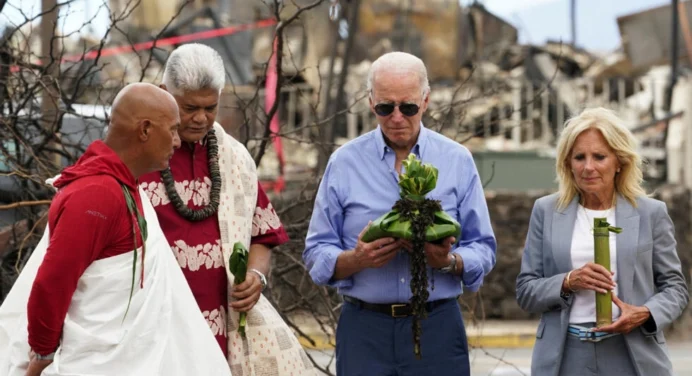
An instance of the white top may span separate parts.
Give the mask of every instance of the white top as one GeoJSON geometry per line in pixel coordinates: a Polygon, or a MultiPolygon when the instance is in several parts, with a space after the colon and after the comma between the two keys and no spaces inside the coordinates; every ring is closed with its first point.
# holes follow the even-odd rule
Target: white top
{"type": "MultiPolygon", "coordinates": [[[[594,240],[592,231],[594,218],[599,217],[606,217],[608,222],[613,226],[616,226],[615,219],[615,212],[614,207],[607,210],[591,210],[579,205],[577,209],[577,213],[571,245],[571,254],[572,270],[580,268],[589,262],[594,262],[594,240]]],[[[569,322],[572,324],[596,322],[595,290],[582,290],[574,293],[574,298],[571,309],[569,322]]],[[[611,233],[609,238],[610,250],[610,270],[614,272],[617,281],[617,263],[616,240],[615,234],[611,233]]],[[[612,317],[614,322],[620,315],[620,310],[613,302],[612,307],[612,317]]],[[[612,292],[617,295],[618,287],[616,286],[612,292]]]]}
{"type": "MultiPolygon", "coordinates": [[[[53,362],[42,372],[43,376],[108,375],[186,376],[197,375],[231,376],[229,365],[198,306],[161,228],[150,200],[143,199],[142,204],[149,231],[146,243],[143,289],[140,283],[142,262],[138,255],[135,273],[135,288],[127,316],[125,316],[131,288],[133,251],[92,262],[80,278],[64,323],[61,341],[53,362]]],[[[34,279],[48,247],[50,237],[48,228],[0,308],[0,376],[24,376],[29,359],[29,346],[27,342],[27,303],[34,279]]],[[[140,197],[146,197],[144,192],[140,189],[140,197]]]]}

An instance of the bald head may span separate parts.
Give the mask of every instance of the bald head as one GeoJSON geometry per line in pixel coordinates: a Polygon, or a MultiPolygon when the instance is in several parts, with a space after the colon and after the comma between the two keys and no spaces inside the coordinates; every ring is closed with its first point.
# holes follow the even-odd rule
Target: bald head
{"type": "Polygon", "coordinates": [[[169,116],[172,111],[178,111],[174,97],[169,93],[154,85],[147,83],[133,83],[126,86],[118,93],[113,102],[111,112],[111,121],[109,127],[109,133],[113,131],[117,133],[134,131],[138,122],[145,119],[150,119],[154,117],[169,116]]]}
{"type": "Polygon", "coordinates": [[[174,97],[163,89],[148,83],[134,83],[126,86],[118,93],[113,102],[111,109],[111,117],[105,141],[113,150],[121,156],[131,156],[135,165],[133,172],[145,173],[166,168],[174,149],[181,145],[176,131],[180,122],[178,107],[174,97]]]}

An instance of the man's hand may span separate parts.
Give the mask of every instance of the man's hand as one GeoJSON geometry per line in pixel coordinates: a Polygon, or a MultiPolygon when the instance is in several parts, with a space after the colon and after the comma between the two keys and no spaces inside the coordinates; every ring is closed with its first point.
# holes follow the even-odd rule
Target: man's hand
{"type": "Polygon", "coordinates": [[[636,306],[625,303],[618,298],[615,294],[612,294],[612,300],[621,309],[621,315],[616,321],[609,325],[594,329],[594,331],[598,332],[617,333],[626,334],[645,323],[650,318],[651,314],[648,308],[644,306],[636,306]]]}
{"type": "Polygon", "coordinates": [[[569,287],[572,291],[591,290],[601,293],[606,293],[606,292],[614,289],[616,285],[614,278],[614,273],[612,273],[602,266],[589,261],[589,263],[578,269],[573,270],[569,276],[569,282],[566,277],[562,287],[569,287]]]}
{"type": "Polygon", "coordinates": [[[26,372],[26,376],[40,376],[45,368],[49,366],[54,360],[38,360],[35,353],[32,350],[29,355],[30,357],[30,361],[26,372]]]}
{"type": "Polygon", "coordinates": [[[376,240],[369,243],[362,242],[362,238],[371,224],[370,221],[366,227],[360,232],[357,243],[354,249],[342,252],[337,259],[333,275],[333,279],[338,280],[344,279],[367,268],[379,268],[390,262],[396,255],[398,250],[402,248],[403,241],[389,237],[376,240]]]}
{"type": "Polygon", "coordinates": [[[390,237],[378,239],[368,243],[362,242],[362,237],[370,226],[370,222],[361,232],[358,237],[358,241],[354,250],[354,257],[356,262],[360,268],[379,268],[385,265],[395,257],[398,250],[402,248],[402,240],[397,240],[390,237]]]}
{"type": "Polygon", "coordinates": [[[451,236],[446,238],[445,238],[441,244],[427,243],[429,242],[424,243],[424,249],[426,256],[428,265],[433,268],[437,269],[445,267],[450,264],[450,258],[449,254],[452,250],[452,246],[456,241],[455,237],[451,236]]]}
{"type": "Polygon", "coordinates": [[[262,291],[262,285],[259,276],[254,272],[248,270],[247,272],[245,281],[233,287],[232,297],[236,300],[230,304],[234,310],[238,312],[246,312],[252,309],[259,299],[262,291]]]}
{"type": "MultiPolygon", "coordinates": [[[[427,263],[430,267],[438,269],[446,267],[450,264],[450,254],[453,245],[456,241],[455,237],[451,236],[444,239],[441,244],[430,243],[428,242],[424,243],[424,251],[426,255],[427,263]]],[[[403,247],[411,253],[413,247],[410,241],[403,241],[403,247]]]]}

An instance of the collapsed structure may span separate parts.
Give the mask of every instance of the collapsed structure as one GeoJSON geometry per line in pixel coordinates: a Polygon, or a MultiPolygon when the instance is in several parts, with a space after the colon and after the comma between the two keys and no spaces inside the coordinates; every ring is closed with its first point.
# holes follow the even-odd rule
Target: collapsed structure
{"type": "MultiPolygon", "coordinates": [[[[678,69],[675,95],[666,95],[671,82],[669,50],[670,35],[650,30],[670,30],[671,6],[664,6],[617,19],[623,43],[621,48],[608,54],[593,53],[565,43],[550,41],[542,45],[519,45],[517,28],[477,4],[462,8],[459,2],[443,0],[412,2],[401,0],[341,1],[343,12],[335,23],[328,19],[330,0],[304,13],[284,29],[283,87],[279,115],[282,132],[291,132],[285,143],[286,166],[279,168],[275,150],[270,148],[259,170],[270,181],[281,171],[290,181],[291,175],[311,172],[317,164],[319,150],[301,141],[316,140],[339,144],[375,127],[364,88],[370,62],[386,51],[407,50],[422,58],[428,68],[432,87],[430,108],[424,120],[426,124],[461,142],[475,152],[537,150],[550,155],[556,136],[567,119],[586,106],[602,106],[616,109],[636,133],[646,159],[646,178],[681,182],[685,175],[692,187],[692,171],[683,175],[684,146],[683,123],[690,90],[687,78],[678,69]],[[355,34],[342,87],[339,80],[349,33],[355,34]],[[348,8],[358,6],[356,24],[348,8]],[[330,129],[325,140],[324,128],[330,129]]],[[[194,1],[180,11],[178,3],[144,0],[121,23],[122,33],[112,32],[105,46],[139,46],[157,38],[157,43],[134,52],[126,48],[98,58],[101,67],[88,83],[96,89],[84,91],[84,102],[106,103],[122,83],[140,80],[158,82],[168,53],[179,43],[196,42],[209,44],[223,54],[229,78],[218,119],[228,132],[254,146],[263,135],[266,113],[263,85],[265,68],[273,47],[274,12],[266,3],[250,0],[194,1]]],[[[65,40],[65,51],[78,57],[85,48],[94,48],[102,42],[81,34],[80,40],[65,40]]],[[[77,73],[85,70],[95,59],[77,59],[63,63],[63,70],[77,73]]],[[[283,2],[281,15],[284,19],[314,1],[283,2]]],[[[130,1],[108,0],[113,14],[127,14],[130,1]]],[[[687,61],[686,44],[681,44],[679,56],[687,61]]],[[[65,74],[63,83],[69,90],[71,75],[65,74]]],[[[16,42],[30,47],[36,40],[16,42]]]]}

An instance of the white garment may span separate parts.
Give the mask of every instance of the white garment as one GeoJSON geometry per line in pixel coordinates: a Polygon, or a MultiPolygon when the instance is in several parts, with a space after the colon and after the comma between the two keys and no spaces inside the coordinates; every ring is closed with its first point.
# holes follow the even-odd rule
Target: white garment
{"type": "MultiPolygon", "coordinates": [[[[615,209],[614,207],[609,210],[591,210],[579,205],[577,209],[577,213],[571,245],[571,254],[572,270],[580,268],[589,262],[594,262],[594,239],[592,231],[594,218],[601,217],[606,217],[609,224],[616,227],[615,218],[615,209]]],[[[573,324],[582,323],[596,322],[596,314],[595,291],[589,290],[575,291],[571,309],[569,322],[573,324]]],[[[617,267],[616,234],[610,233],[609,241],[610,255],[610,270],[614,272],[617,281],[617,267]]],[[[612,318],[614,322],[620,315],[620,309],[613,302],[612,307],[612,318]]],[[[617,284],[612,293],[617,295],[618,289],[617,284]]]]}
{"type": "MultiPolygon", "coordinates": [[[[149,376],[232,375],[228,364],[199,309],[161,229],[151,203],[147,200],[142,200],[148,230],[143,288],[140,288],[141,259],[138,253],[135,287],[129,310],[125,316],[132,280],[133,252],[95,261],[87,268],[80,279],[65,320],[61,342],[53,363],[43,371],[43,376],[84,376],[107,375],[149,376]]],[[[47,248],[49,240],[47,228],[43,237],[0,309],[0,376],[24,376],[29,355],[26,309],[32,285],[47,248]]]]}
{"type": "MultiPolygon", "coordinates": [[[[261,376],[274,375],[286,376],[293,375],[308,376],[317,374],[315,368],[292,331],[266,297],[262,294],[256,304],[247,314],[246,339],[241,338],[238,332],[239,313],[232,309],[231,304],[234,300],[229,294],[228,319],[228,362],[235,375],[261,376]]],[[[249,250],[253,229],[257,198],[257,175],[254,161],[244,146],[225,132],[216,122],[214,128],[218,136],[219,156],[219,168],[221,172],[222,183],[221,198],[218,213],[222,251],[229,282],[229,291],[234,279],[227,262],[232,252],[234,243],[240,242],[249,250]]]]}

